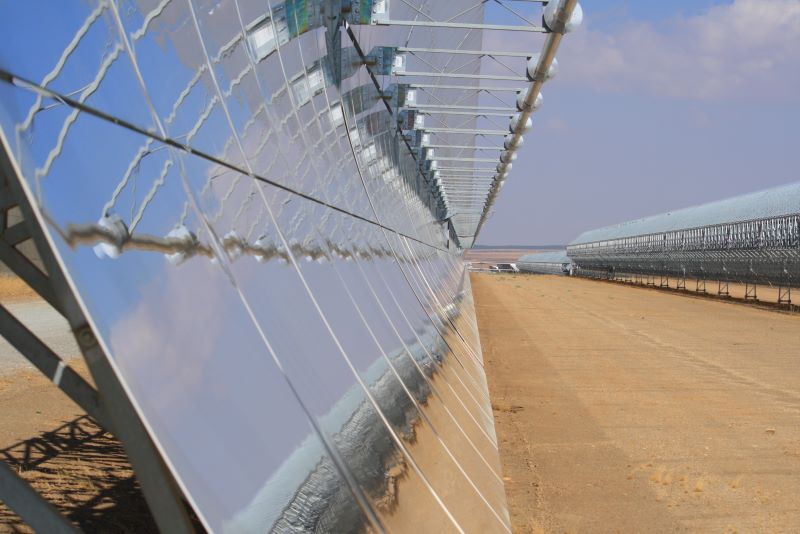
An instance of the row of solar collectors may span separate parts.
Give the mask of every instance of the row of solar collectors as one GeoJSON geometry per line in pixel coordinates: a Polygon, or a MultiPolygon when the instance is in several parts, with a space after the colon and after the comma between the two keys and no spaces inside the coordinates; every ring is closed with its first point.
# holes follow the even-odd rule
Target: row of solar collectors
{"type": "MultiPolygon", "coordinates": [[[[369,96],[370,76],[360,67],[338,87],[314,72],[331,52],[324,28],[305,27],[288,38],[250,38],[270,2],[96,2],[61,12],[20,4],[2,23],[1,69],[15,77],[0,84],[0,118],[4,143],[102,345],[173,474],[208,529],[215,531],[346,531],[418,528],[426,531],[507,530],[508,518],[469,282],[462,261],[448,237],[380,99],[369,96]]],[[[343,33],[340,47],[354,46],[343,33]]]]}
{"type": "MultiPolygon", "coordinates": [[[[447,206],[443,211],[449,219],[462,247],[468,248],[473,245],[478,222],[484,210],[491,183],[486,183],[486,165],[473,162],[474,158],[486,157],[486,152],[473,149],[476,144],[492,145],[491,138],[482,137],[480,143],[476,143],[477,137],[471,133],[457,133],[478,128],[480,123],[474,111],[478,104],[480,81],[468,77],[481,74],[482,61],[477,55],[418,52],[402,55],[404,76],[384,77],[383,83],[394,81],[412,84],[413,106],[402,112],[407,119],[413,118],[415,131],[428,141],[433,147],[419,149],[419,157],[429,166],[435,158],[438,170],[428,174],[441,188],[441,197],[447,206]],[[437,78],[435,73],[464,74],[465,78],[437,78]],[[454,106],[446,114],[430,108],[440,107],[454,106]]],[[[356,27],[358,38],[365,50],[372,50],[389,42],[396,46],[409,46],[409,42],[422,49],[437,49],[474,51],[483,49],[483,34],[482,30],[433,27],[416,27],[378,28],[370,26],[356,27]]],[[[473,24],[484,22],[484,2],[433,2],[417,0],[413,2],[392,1],[390,15],[393,20],[440,21],[473,24]]],[[[504,129],[508,125],[501,119],[482,118],[482,127],[504,129]]],[[[500,144],[500,138],[495,138],[494,143],[500,144]]],[[[498,152],[489,152],[496,157],[498,152]]],[[[490,171],[496,170],[492,164],[490,171]]]]}
{"type": "Polygon", "coordinates": [[[587,232],[567,247],[569,257],[576,265],[580,274],[622,273],[671,276],[793,286],[800,285],[800,183],[769,190],[587,232]]]}
{"type": "Polygon", "coordinates": [[[562,275],[571,273],[571,260],[568,258],[565,250],[559,251],[535,253],[522,256],[517,260],[516,265],[521,272],[541,274],[555,274],[562,275]]]}

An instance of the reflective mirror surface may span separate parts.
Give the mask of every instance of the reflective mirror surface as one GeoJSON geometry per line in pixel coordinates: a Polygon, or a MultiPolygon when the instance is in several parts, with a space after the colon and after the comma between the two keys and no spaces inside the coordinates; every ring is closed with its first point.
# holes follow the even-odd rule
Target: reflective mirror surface
{"type": "MultiPolygon", "coordinates": [[[[386,99],[358,50],[408,43],[407,29],[352,25],[349,32],[330,21],[332,1],[97,0],[48,10],[36,4],[16,3],[0,24],[0,123],[3,144],[109,360],[183,492],[208,530],[218,532],[459,532],[509,532],[503,483],[469,281],[462,259],[386,99]]],[[[481,31],[423,31],[415,33],[411,44],[480,48],[481,31]]],[[[469,9],[475,1],[456,0],[428,9],[441,17],[469,9]]],[[[415,2],[391,4],[393,18],[414,18],[415,2]]],[[[482,21],[482,8],[472,10],[468,16],[482,21]]]]}

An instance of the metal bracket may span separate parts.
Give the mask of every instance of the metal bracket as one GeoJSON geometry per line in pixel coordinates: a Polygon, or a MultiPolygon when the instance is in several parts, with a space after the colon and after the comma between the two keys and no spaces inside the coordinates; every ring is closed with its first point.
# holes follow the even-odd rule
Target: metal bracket
{"type": "Polygon", "coordinates": [[[366,56],[366,62],[374,74],[379,75],[392,75],[398,67],[398,61],[402,56],[397,54],[397,47],[375,46],[366,56]]]}

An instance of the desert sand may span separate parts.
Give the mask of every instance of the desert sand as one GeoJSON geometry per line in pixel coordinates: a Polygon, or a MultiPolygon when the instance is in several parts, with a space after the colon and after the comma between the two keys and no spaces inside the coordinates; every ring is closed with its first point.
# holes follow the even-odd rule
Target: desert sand
{"type": "Polygon", "coordinates": [[[472,279],[484,356],[500,444],[503,472],[515,532],[800,532],[800,315],[637,287],[567,277],[472,274],[472,279]]]}

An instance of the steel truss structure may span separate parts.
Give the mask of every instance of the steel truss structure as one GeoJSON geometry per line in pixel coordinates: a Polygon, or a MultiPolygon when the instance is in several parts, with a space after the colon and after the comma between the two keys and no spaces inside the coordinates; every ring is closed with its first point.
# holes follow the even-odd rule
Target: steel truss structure
{"type": "Polygon", "coordinates": [[[780,301],[790,298],[788,288],[800,286],[800,202],[800,185],[793,185],[636,221],[585,233],[567,247],[568,255],[578,268],[578,273],[597,276],[615,276],[623,273],[651,277],[661,277],[661,286],[668,284],[668,277],[677,278],[679,288],[688,277],[698,279],[695,291],[706,292],[705,280],[719,280],[718,294],[728,294],[728,282],[746,283],[746,299],[756,299],[756,284],[767,284],[782,287],[780,301]],[[709,219],[713,224],[691,225],[709,219]],[[689,223],[686,228],[679,228],[684,222],[689,223]],[[640,228],[648,231],[639,233],[640,228]]]}
{"type": "Polygon", "coordinates": [[[508,0],[495,1],[520,24],[485,24],[477,18],[486,2],[480,0],[445,17],[423,11],[409,2],[400,1],[414,19],[405,21],[387,14],[390,6],[399,6],[397,1],[384,0],[371,22],[374,26],[419,29],[436,29],[440,31],[467,30],[459,38],[461,47],[384,46],[372,48],[367,65],[376,78],[388,79],[399,98],[393,100],[397,105],[397,115],[412,150],[416,153],[421,172],[434,191],[441,210],[440,216],[451,224],[460,244],[469,248],[492,210],[497,195],[511,171],[517,149],[523,145],[523,135],[531,126],[530,116],[542,104],[541,87],[558,70],[555,56],[562,36],[579,25],[582,17],[580,5],[574,0],[534,2],[544,4],[543,25],[536,24],[508,0]],[[540,52],[477,49],[475,44],[463,45],[472,38],[471,31],[545,33],[546,38],[540,52]],[[481,138],[491,142],[494,137],[503,138],[499,146],[478,145],[474,140],[481,138]],[[480,69],[482,60],[495,67],[497,72],[485,73],[480,69]],[[458,167],[439,165],[452,160],[471,165],[458,167]],[[501,151],[500,158],[485,151],[501,151]],[[454,179],[453,171],[461,172],[460,180],[454,179]],[[478,167],[478,163],[494,164],[484,168],[478,167]],[[487,80],[493,85],[482,85],[487,80]]]}

